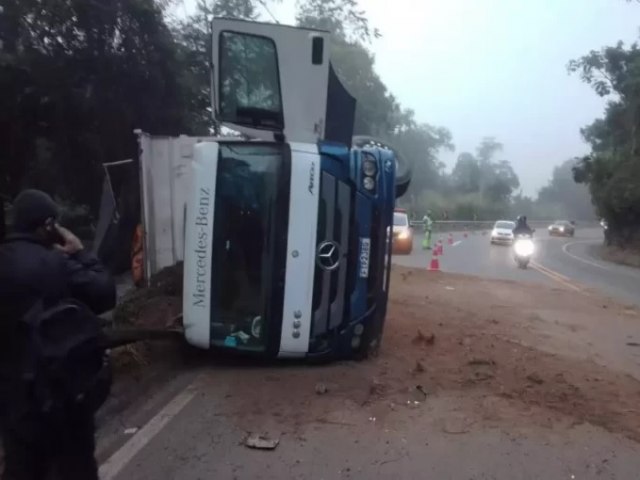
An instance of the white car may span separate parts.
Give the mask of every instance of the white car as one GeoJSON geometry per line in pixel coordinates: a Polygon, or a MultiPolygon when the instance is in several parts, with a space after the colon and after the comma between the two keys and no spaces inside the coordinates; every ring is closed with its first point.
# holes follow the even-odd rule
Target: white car
{"type": "Polygon", "coordinates": [[[491,233],[491,239],[490,237],[491,244],[512,244],[514,240],[513,230],[516,226],[515,222],[511,221],[504,220],[500,220],[495,223],[491,233]]]}

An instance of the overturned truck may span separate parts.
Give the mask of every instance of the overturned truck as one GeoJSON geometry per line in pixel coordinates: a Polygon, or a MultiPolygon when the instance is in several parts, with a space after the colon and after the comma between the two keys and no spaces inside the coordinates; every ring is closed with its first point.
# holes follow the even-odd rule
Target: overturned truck
{"type": "Polygon", "coordinates": [[[144,270],[147,277],[178,262],[184,262],[183,312],[184,336],[191,345],[272,357],[361,358],[376,350],[381,340],[388,299],[394,200],[405,192],[411,179],[408,165],[389,146],[370,137],[352,136],[355,101],[342,85],[329,62],[329,36],[327,32],[276,25],[215,18],[212,25],[212,105],[217,124],[237,134],[225,137],[154,137],[139,131],[142,221],[144,229],[144,270]]]}

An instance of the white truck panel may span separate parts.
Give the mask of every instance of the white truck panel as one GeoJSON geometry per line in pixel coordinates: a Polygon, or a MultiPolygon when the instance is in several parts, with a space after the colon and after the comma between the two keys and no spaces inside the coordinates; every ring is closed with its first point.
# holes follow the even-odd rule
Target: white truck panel
{"type": "Polygon", "coordinates": [[[145,264],[145,276],[147,280],[153,275],[166,267],[174,265],[184,259],[185,210],[190,186],[190,164],[194,155],[194,147],[197,143],[205,141],[215,141],[216,137],[164,136],[153,136],[137,131],[139,146],[139,166],[140,170],[142,219],[145,236],[144,252],[145,264]]]}
{"type": "Polygon", "coordinates": [[[183,313],[183,320],[185,337],[189,343],[200,348],[208,349],[210,345],[211,315],[211,291],[213,228],[219,144],[215,142],[205,142],[193,146],[194,158],[191,169],[195,174],[191,176],[188,190],[184,192],[188,199],[190,208],[186,211],[185,229],[186,259],[184,266],[183,313]]]}
{"type": "Polygon", "coordinates": [[[292,163],[291,168],[291,186],[284,301],[279,357],[304,357],[308,351],[312,319],[313,288],[316,259],[316,249],[317,219],[319,206],[320,158],[316,145],[300,144],[291,144],[292,163]]]}
{"type": "MultiPolygon", "coordinates": [[[[329,75],[330,34],[324,31],[294,27],[280,24],[274,24],[222,18],[217,18],[212,21],[212,45],[214,72],[213,82],[215,94],[214,98],[217,112],[219,111],[220,89],[219,80],[220,58],[219,37],[222,32],[232,32],[267,38],[274,42],[277,52],[277,67],[279,72],[280,88],[284,119],[284,134],[286,141],[313,144],[324,137],[325,129],[329,75]],[[314,39],[321,39],[323,44],[322,61],[317,64],[312,63],[312,47],[314,39]]],[[[270,141],[274,140],[273,131],[258,129],[230,122],[228,126],[251,137],[270,141]]]]}

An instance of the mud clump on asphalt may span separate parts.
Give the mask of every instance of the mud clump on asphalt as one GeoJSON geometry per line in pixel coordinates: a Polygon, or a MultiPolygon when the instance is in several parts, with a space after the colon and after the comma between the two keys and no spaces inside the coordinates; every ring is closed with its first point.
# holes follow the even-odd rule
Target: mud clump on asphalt
{"type": "Polygon", "coordinates": [[[165,268],[151,278],[149,286],[135,289],[126,294],[114,311],[113,316],[114,326],[129,326],[153,328],[168,328],[174,326],[176,317],[180,314],[182,305],[183,265],[180,263],[174,266],[165,268]]]}
{"type": "Polygon", "coordinates": [[[435,341],[435,335],[432,333],[426,334],[421,331],[423,330],[418,329],[416,335],[413,339],[412,342],[413,345],[424,346],[430,346],[434,345],[435,341]]]}
{"type": "MultiPolygon", "coordinates": [[[[137,328],[142,329],[173,329],[182,327],[181,317],[182,305],[183,265],[180,263],[174,266],[165,268],[150,279],[149,286],[135,289],[127,293],[114,310],[112,328],[117,329],[137,328]]],[[[143,341],[116,348],[113,353],[114,366],[120,371],[128,371],[149,365],[155,357],[160,356],[168,349],[167,342],[147,341],[143,341]]]]}

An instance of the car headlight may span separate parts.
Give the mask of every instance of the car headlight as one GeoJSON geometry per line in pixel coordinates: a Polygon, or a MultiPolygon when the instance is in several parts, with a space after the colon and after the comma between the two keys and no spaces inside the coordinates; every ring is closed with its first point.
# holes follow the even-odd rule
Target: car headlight
{"type": "Polygon", "coordinates": [[[410,233],[408,229],[401,230],[398,236],[399,239],[408,239],[410,235],[410,233]]]}
{"type": "Polygon", "coordinates": [[[515,242],[514,247],[515,253],[519,256],[531,256],[534,251],[534,244],[532,240],[528,239],[519,239],[515,242]]]}
{"type": "Polygon", "coordinates": [[[362,170],[365,175],[371,177],[375,176],[377,172],[377,166],[376,162],[370,159],[365,159],[362,163],[362,170]]]}
{"type": "Polygon", "coordinates": [[[497,236],[497,232],[495,229],[493,231],[492,229],[491,236],[497,236]]]}
{"type": "Polygon", "coordinates": [[[363,180],[363,185],[366,190],[373,191],[375,188],[375,181],[372,177],[368,176],[365,176],[363,180]]]}

